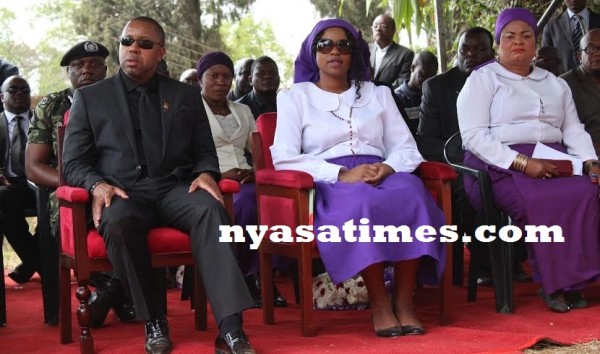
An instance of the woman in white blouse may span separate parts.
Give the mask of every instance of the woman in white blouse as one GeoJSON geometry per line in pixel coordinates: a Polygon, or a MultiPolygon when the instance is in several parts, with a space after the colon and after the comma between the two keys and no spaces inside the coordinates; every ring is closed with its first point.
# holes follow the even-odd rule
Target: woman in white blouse
{"type": "MultiPolygon", "coordinates": [[[[236,224],[242,226],[245,230],[245,225],[256,225],[258,221],[253,168],[248,164],[245,153],[250,150],[250,144],[249,133],[256,130],[256,124],[250,108],[246,105],[228,100],[227,95],[232,85],[234,69],[232,60],[223,52],[212,52],[203,55],[197,63],[197,75],[201,90],[201,96],[206,110],[218,157],[222,178],[235,180],[241,183],[241,191],[234,195],[234,215],[236,224]]],[[[235,251],[242,271],[246,277],[247,284],[255,302],[255,307],[261,307],[260,291],[256,286],[255,276],[258,272],[258,251],[249,249],[248,245],[244,244],[235,251]]],[[[279,307],[286,307],[287,303],[275,286],[275,292],[274,297],[275,305],[279,307]]],[[[283,259],[278,262],[283,263],[283,259]]]]}
{"type": "MultiPolygon", "coordinates": [[[[443,216],[419,178],[411,174],[423,160],[417,149],[415,142],[396,106],[390,89],[384,86],[378,87],[368,81],[369,50],[366,43],[352,25],[338,18],[319,22],[304,42],[295,64],[295,83],[290,90],[280,92],[277,99],[278,119],[274,142],[271,150],[275,168],[305,171],[314,177],[316,192],[314,230],[323,225],[335,226],[341,231],[346,222],[351,221],[356,225],[374,225],[407,226],[414,232],[418,226],[430,225],[437,229],[444,224],[443,216]]],[[[354,242],[341,232],[344,237],[338,242],[318,242],[320,253],[329,274],[334,283],[339,283],[359,273],[363,276],[368,292],[376,335],[386,337],[424,334],[425,330],[414,312],[412,297],[418,275],[420,283],[438,284],[444,263],[443,247],[439,241],[427,242],[354,242]],[[387,261],[393,263],[395,275],[393,303],[388,299],[383,280],[384,265],[387,261]]]]}
{"type": "MultiPolygon", "coordinates": [[[[578,118],[570,90],[565,81],[530,63],[535,54],[537,25],[534,16],[527,9],[513,8],[504,10],[497,19],[495,33],[499,58],[473,72],[460,93],[457,104],[459,125],[466,153],[464,163],[488,171],[493,185],[496,204],[511,217],[513,224],[522,228],[526,225],[560,225],[565,239],[565,243],[527,243],[529,259],[535,280],[541,283],[540,295],[549,308],[557,312],[567,312],[571,309],[587,307],[587,302],[579,290],[600,275],[600,203],[598,195],[600,168],[591,140],[578,118]],[[584,162],[584,176],[560,177],[556,162],[531,157],[535,146],[539,142],[578,157],[584,162]]],[[[478,187],[473,179],[465,177],[465,187],[472,202],[478,206],[478,187]]]]}

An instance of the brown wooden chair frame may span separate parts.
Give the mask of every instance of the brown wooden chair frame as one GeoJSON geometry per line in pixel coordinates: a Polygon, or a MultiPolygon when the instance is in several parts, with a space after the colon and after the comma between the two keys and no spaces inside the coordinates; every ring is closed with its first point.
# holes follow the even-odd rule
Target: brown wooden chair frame
{"type": "MultiPolygon", "coordinates": [[[[259,224],[268,226],[281,225],[281,221],[276,220],[277,216],[265,215],[261,210],[261,201],[267,198],[281,203],[281,210],[291,209],[294,216],[293,225],[286,224],[293,230],[299,225],[307,225],[312,224],[308,214],[311,191],[313,187],[312,177],[306,173],[298,171],[274,171],[269,147],[272,145],[276,113],[267,113],[260,116],[257,121],[258,131],[251,134],[259,216],[259,224]],[[263,122],[266,118],[272,121],[265,126],[269,136],[263,136],[263,122]]],[[[297,259],[300,296],[301,332],[303,336],[315,336],[316,332],[313,321],[312,274],[313,260],[321,257],[315,243],[300,242],[284,243],[270,241],[268,233],[263,239],[259,248],[263,312],[263,323],[274,324],[272,254],[297,259]]],[[[436,162],[423,162],[416,173],[421,177],[427,189],[431,191],[437,203],[443,211],[447,223],[451,224],[452,217],[450,183],[457,175],[450,166],[436,162]]],[[[440,324],[449,324],[452,320],[452,243],[448,243],[445,250],[446,258],[445,271],[440,286],[440,324]]]]}

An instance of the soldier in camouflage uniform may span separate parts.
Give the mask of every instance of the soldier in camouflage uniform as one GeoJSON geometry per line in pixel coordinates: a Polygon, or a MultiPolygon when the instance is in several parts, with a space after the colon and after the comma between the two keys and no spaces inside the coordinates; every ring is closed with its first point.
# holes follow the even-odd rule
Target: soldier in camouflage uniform
{"type": "MultiPolygon", "coordinates": [[[[59,179],[57,168],[57,126],[64,124],[64,115],[70,108],[74,90],[97,82],[105,78],[107,70],[105,59],[109,54],[108,49],[101,44],[89,40],[75,45],[63,56],[60,65],[66,68],[72,87],[49,95],[43,98],[35,108],[33,117],[28,134],[28,143],[26,153],[26,165],[27,175],[30,180],[38,185],[54,188],[58,187],[59,179]]],[[[92,312],[91,320],[92,326],[97,327],[102,325],[110,308],[114,308],[118,318],[123,321],[129,321],[135,319],[135,312],[133,306],[124,294],[119,281],[115,277],[113,271],[101,274],[94,274],[92,280],[97,287],[90,300],[92,312]]],[[[49,205],[52,233],[54,237],[58,239],[58,203],[54,190],[49,197],[49,205]]]]}

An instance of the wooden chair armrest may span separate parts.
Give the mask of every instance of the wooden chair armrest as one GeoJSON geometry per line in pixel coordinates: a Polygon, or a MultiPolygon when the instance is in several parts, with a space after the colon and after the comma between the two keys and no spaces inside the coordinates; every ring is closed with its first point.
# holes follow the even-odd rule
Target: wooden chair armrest
{"type": "Polygon", "coordinates": [[[280,170],[264,169],[256,172],[255,178],[257,184],[305,190],[311,190],[314,186],[314,181],[311,175],[305,172],[290,170],[280,170]]]}

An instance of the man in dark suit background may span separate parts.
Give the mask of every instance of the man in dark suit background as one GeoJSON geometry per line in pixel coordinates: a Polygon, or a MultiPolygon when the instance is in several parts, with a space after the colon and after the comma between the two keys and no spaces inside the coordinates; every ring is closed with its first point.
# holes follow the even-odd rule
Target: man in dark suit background
{"type": "Polygon", "coordinates": [[[39,257],[37,238],[31,235],[28,224],[25,218],[25,211],[36,207],[35,193],[28,185],[25,170],[25,150],[28,126],[32,115],[30,108],[31,102],[29,85],[23,77],[17,75],[6,78],[2,85],[0,97],[3,103],[4,112],[0,113],[0,234],[4,234],[12,247],[23,262],[7,275],[16,283],[26,283],[37,270],[39,257]]]}
{"type": "Polygon", "coordinates": [[[417,141],[420,153],[428,160],[443,161],[443,147],[448,138],[459,131],[456,107],[457,97],[471,72],[478,66],[494,58],[492,34],[486,29],[479,27],[472,27],[462,32],[459,36],[457,56],[457,65],[449,70],[425,81],[422,87],[422,100],[420,108],[417,141]]]}
{"type": "MultiPolygon", "coordinates": [[[[9,62],[3,59],[0,59],[0,87],[8,77],[19,74],[19,71],[17,67],[9,62]]],[[[0,112],[4,111],[3,110],[3,105],[0,105],[0,112]]]]}
{"type": "Polygon", "coordinates": [[[138,17],[129,21],[123,30],[119,49],[120,71],[112,77],[93,85],[78,89],[75,93],[65,140],[64,159],[66,181],[71,185],[88,189],[92,197],[92,219],[106,243],[108,256],[125,289],[131,293],[138,319],[146,321],[146,353],[169,353],[172,349],[166,319],[164,274],[152,269],[150,256],[146,243],[146,234],[151,228],[162,225],[175,227],[190,235],[192,248],[220,333],[215,343],[218,350],[237,353],[254,353],[242,329],[241,311],[254,305],[229,244],[219,242],[219,225],[229,223],[216,180],[220,178],[217,157],[207,117],[196,88],[156,73],[158,64],[165,54],[165,34],[161,25],[149,17],[138,17]]]}
{"type": "Polygon", "coordinates": [[[583,25],[582,33],[584,34],[588,31],[595,28],[600,28],[600,14],[593,12],[588,9],[586,0],[564,0],[567,10],[560,15],[551,19],[543,30],[542,46],[550,46],[558,49],[563,68],[562,72],[566,72],[578,66],[577,52],[579,51],[579,43],[574,43],[573,38],[573,34],[577,25],[577,14],[579,17],[579,23],[583,25]]]}
{"type": "Polygon", "coordinates": [[[578,68],[573,69],[561,76],[568,84],[571,90],[579,118],[592,138],[597,155],[600,155],[600,59],[600,29],[593,29],[583,36],[581,43],[581,64],[578,68]]]}
{"type": "MultiPolygon", "coordinates": [[[[422,100],[419,115],[419,124],[416,138],[419,150],[425,159],[444,162],[443,151],[445,142],[455,133],[459,131],[456,104],[457,98],[468,77],[476,67],[494,58],[493,41],[492,34],[486,29],[479,27],[473,27],[462,32],[459,36],[457,55],[457,65],[449,70],[425,81],[422,87],[422,100]]],[[[472,236],[476,226],[475,211],[467,200],[461,174],[458,179],[452,183],[453,222],[458,225],[460,235],[464,232],[472,236]]],[[[451,161],[462,161],[462,150],[454,151],[451,157],[451,161]]],[[[490,283],[490,277],[480,272],[482,283],[490,283]]]]}
{"type": "Polygon", "coordinates": [[[393,39],[396,29],[395,20],[385,13],[376,17],[372,26],[375,43],[370,45],[370,49],[371,55],[370,59],[373,72],[372,80],[381,82],[392,85],[393,89],[399,88],[403,81],[410,78],[411,66],[415,55],[413,51],[394,42],[393,39]]]}

